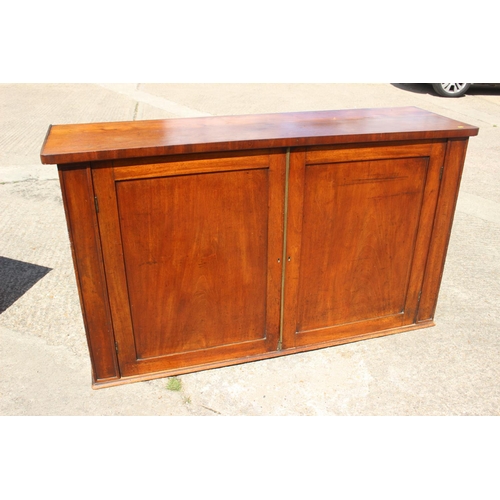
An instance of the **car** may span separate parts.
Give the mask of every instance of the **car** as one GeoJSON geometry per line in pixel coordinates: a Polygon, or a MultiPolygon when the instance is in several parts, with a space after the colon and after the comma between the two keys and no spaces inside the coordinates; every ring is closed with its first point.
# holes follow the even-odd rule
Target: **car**
{"type": "Polygon", "coordinates": [[[459,97],[465,94],[469,89],[473,85],[479,85],[496,86],[500,85],[496,83],[481,84],[463,83],[431,83],[432,87],[437,94],[444,97],[459,97]]]}

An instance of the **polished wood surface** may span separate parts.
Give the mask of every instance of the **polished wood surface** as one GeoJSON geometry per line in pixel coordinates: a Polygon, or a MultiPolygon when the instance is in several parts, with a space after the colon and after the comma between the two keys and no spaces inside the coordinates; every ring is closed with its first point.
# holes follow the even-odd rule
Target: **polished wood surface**
{"type": "Polygon", "coordinates": [[[114,318],[121,326],[117,337],[121,372],[124,376],[182,367],[188,364],[201,364],[208,359],[217,360],[275,350],[278,344],[281,285],[281,266],[279,261],[282,254],[285,163],[283,155],[270,152],[266,155],[233,157],[231,162],[213,159],[185,160],[141,166],[142,178],[136,166],[98,168],[93,173],[95,191],[100,201],[99,218],[107,278],[113,288],[111,302],[114,318]]]}
{"type": "Polygon", "coordinates": [[[304,112],[162,120],[66,125],[52,125],[42,148],[41,163],[55,163],[60,164],[90,161],[231,150],[245,150],[261,148],[294,147],[310,145],[402,140],[411,140],[471,136],[477,134],[477,128],[418,108],[407,107],[403,108],[389,108],[304,112]]]}
{"type": "Polygon", "coordinates": [[[467,146],[467,139],[454,139],[447,141],[446,155],[443,166],[441,185],[434,223],[432,238],[429,244],[429,251],[427,257],[425,277],[422,286],[422,294],[418,312],[417,323],[430,320],[434,317],[445,261],[455,210],[464,163],[467,146]]]}
{"type": "Polygon", "coordinates": [[[74,165],[71,169],[59,170],[59,175],[73,257],[74,267],[92,364],[93,379],[103,382],[107,380],[117,380],[120,376],[113,335],[113,328],[108,301],[108,293],[104,273],[92,184],[90,163],[74,165]]]}
{"type": "Polygon", "coordinates": [[[92,367],[93,388],[258,360],[432,326],[468,140],[478,128],[414,108],[316,112],[52,127],[42,150],[42,162],[57,161],[92,367]]]}
{"type": "Polygon", "coordinates": [[[327,149],[299,154],[302,160],[291,162],[291,182],[294,186],[289,201],[290,226],[287,239],[289,262],[286,296],[286,314],[288,319],[285,346],[304,345],[336,337],[350,337],[356,331],[375,329],[377,325],[394,328],[414,323],[427,246],[431,232],[439,185],[439,176],[445,150],[443,144],[431,143],[419,145],[349,149],[327,149]]]}

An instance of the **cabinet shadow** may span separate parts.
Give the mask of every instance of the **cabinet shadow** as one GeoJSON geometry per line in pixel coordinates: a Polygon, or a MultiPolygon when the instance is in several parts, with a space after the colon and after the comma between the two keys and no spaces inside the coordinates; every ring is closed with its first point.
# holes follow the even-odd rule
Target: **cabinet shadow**
{"type": "Polygon", "coordinates": [[[0,315],[23,295],[41,279],[53,269],[46,267],[4,257],[0,256],[0,315]]]}

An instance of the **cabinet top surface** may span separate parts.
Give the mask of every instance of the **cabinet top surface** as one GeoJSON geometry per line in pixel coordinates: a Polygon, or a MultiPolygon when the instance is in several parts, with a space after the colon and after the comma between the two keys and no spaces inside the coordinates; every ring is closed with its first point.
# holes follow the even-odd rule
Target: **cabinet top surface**
{"type": "Polygon", "coordinates": [[[216,152],[251,149],[307,146],[332,144],[348,144],[383,141],[418,140],[467,137],[477,135],[477,127],[414,107],[385,108],[279,113],[254,115],[224,116],[66,125],[51,125],[41,151],[42,164],[60,164],[189,153],[216,152]]]}

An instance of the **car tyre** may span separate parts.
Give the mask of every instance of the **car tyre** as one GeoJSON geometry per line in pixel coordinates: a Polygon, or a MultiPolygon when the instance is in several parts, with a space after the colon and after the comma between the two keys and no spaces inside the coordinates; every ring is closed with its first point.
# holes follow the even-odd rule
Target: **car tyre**
{"type": "Polygon", "coordinates": [[[471,85],[471,83],[433,83],[432,86],[436,93],[441,96],[448,97],[459,97],[463,95],[467,92],[471,85]]]}

